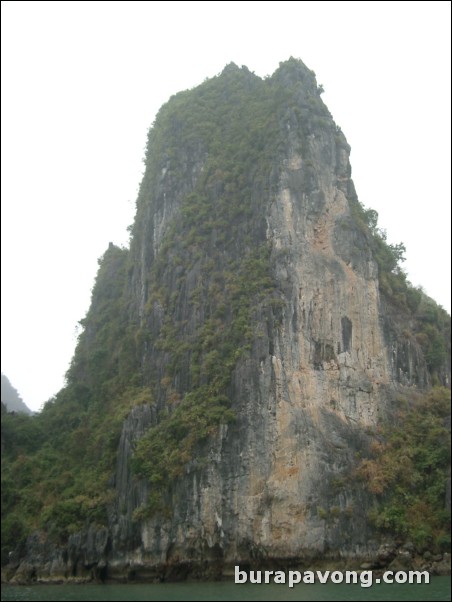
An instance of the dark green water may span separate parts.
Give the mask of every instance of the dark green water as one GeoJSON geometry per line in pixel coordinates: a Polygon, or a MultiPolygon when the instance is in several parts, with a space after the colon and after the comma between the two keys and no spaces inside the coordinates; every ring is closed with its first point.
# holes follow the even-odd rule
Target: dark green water
{"type": "Polygon", "coordinates": [[[291,589],[284,585],[269,584],[265,585],[236,584],[228,582],[209,583],[98,585],[24,586],[3,586],[1,600],[8,601],[152,601],[206,601],[210,600],[221,601],[299,601],[359,601],[364,599],[371,601],[450,601],[450,579],[445,577],[431,578],[430,584],[416,585],[393,585],[381,584],[362,589],[359,585],[337,585],[331,584],[299,585],[291,589]]]}

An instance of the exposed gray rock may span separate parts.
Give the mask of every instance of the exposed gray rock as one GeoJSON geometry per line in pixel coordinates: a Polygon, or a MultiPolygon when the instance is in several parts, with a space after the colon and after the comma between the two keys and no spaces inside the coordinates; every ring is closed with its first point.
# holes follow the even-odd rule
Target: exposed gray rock
{"type": "Polygon", "coordinates": [[[432,563],[432,574],[439,576],[449,576],[451,569],[451,556],[448,552],[443,555],[443,559],[432,563]]]}

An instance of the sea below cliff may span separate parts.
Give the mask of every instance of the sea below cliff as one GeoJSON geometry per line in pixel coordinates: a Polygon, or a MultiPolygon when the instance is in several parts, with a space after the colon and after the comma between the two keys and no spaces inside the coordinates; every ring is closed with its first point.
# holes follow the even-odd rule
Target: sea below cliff
{"type": "Polygon", "coordinates": [[[336,601],[357,601],[362,599],[380,601],[398,600],[423,601],[443,601],[450,600],[450,580],[446,577],[434,577],[429,584],[416,585],[402,584],[398,585],[378,584],[364,590],[358,584],[350,585],[319,584],[313,585],[299,585],[290,589],[285,585],[268,584],[264,585],[236,584],[230,582],[196,583],[103,585],[6,586],[2,588],[1,601],[41,601],[150,601],[155,600],[170,601],[183,600],[192,601],[214,600],[249,601],[256,600],[336,601]]]}

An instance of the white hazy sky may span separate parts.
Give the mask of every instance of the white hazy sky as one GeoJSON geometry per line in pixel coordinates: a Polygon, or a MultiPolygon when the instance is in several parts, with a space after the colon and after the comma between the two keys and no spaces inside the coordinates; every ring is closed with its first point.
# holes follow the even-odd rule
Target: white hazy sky
{"type": "Polygon", "coordinates": [[[280,61],[295,55],[317,73],[318,83],[325,86],[324,100],[352,146],[353,176],[360,200],[380,213],[380,225],[386,228],[390,242],[404,241],[408,250],[406,266],[412,283],[423,286],[429,294],[450,311],[450,2],[369,1],[337,2],[243,2],[81,2],[3,1],[2,16],[2,368],[29,406],[36,409],[61,388],[76,343],[76,325],[87,311],[99,257],[111,242],[127,244],[126,228],[133,220],[135,198],[142,172],[146,132],[160,106],[172,95],[220,72],[228,62],[242,63],[261,76],[273,73],[280,61]]]}

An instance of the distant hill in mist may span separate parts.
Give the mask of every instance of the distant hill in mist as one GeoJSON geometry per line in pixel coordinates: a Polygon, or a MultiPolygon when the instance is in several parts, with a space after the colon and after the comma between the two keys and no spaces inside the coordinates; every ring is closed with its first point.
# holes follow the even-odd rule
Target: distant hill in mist
{"type": "Polygon", "coordinates": [[[6,375],[5,376],[2,372],[1,377],[1,401],[6,407],[8,411],[21,412],[21,413],[32,414],[32,412],[23,401],[18,392],[12,385],[6,375]]]}

